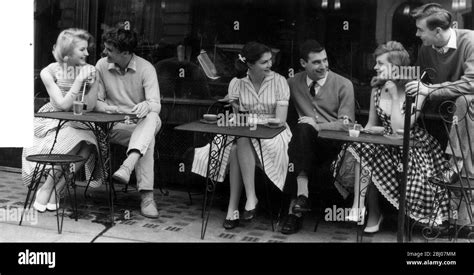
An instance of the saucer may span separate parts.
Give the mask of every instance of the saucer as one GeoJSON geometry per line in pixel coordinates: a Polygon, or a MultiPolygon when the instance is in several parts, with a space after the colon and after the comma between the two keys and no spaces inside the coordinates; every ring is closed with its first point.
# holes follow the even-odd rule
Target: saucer
{"type": "Polygon", "coordinates": [[[263,124],[262,125],[269,128],[279,128],[284,126],[283,124],[273,125],[271,125],[267,123],[263,124]]]}
{"type": "Polygon", "coordinates": [[[366,129],[363,129],[361,132],[372,135],[380,135],[380,136],[384,135],[384,132],[374,132],[370,130],[366,129]]]}
{"type": "Polygon", "coordinates": [[[200,122],[207,124],[216,124],[217,122],[217,120],[211,121],[203,119],[200,119],[200,122]]]}

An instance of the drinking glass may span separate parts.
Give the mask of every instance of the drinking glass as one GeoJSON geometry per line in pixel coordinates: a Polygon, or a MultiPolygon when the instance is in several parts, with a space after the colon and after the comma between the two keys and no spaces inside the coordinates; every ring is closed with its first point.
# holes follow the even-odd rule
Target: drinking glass
{"type": "Polygon", "coordinates": [[[76,115],[82,115],[83,113],[84,101],[83,103],[82,98],[80,94],[74,98],[73,105],[73,114],[76,115]]]}
{"type": "Polygon", "coordinates": [[[357,124],[355,124],[349,128],[349,136],[352,137],[358,137],[360,133],[361,129],[362,131],[362,126],[363,125],[355,123],[357,124]]]}

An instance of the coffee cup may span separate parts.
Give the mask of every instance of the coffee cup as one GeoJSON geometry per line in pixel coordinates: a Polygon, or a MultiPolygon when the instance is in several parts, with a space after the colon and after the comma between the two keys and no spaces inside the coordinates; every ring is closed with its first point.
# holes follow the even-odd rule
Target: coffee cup
{"type": "Polygon", "coordinates": [[[204,114],[203,117],[206,121],[217,121],[217,115],[213,114],[204,114]]]}

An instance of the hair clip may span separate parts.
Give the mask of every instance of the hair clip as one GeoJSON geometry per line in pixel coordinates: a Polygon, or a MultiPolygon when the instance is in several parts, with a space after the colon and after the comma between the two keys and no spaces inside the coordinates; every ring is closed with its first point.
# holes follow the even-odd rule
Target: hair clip
{"type": "Polygon", "coordinates": [[[246,58],[244,57],[240,54],[238,54],[238,56],[239,60],[240,60],[244,63],[246,63],[246,58]]]}

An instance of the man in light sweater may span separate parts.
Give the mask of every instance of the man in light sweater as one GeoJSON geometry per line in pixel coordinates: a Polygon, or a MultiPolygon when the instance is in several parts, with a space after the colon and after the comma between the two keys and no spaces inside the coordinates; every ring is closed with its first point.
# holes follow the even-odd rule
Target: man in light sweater
{"type": "MultiPolygon", "coordinates": [[[[452,15],[438,4],[430,3],[422,6],[415,10],[412,15],[416,20],[417,31],[416,35],[422,40],[423,44],[420,49],[417,62],[422,70],[429,69],[434,71],[431,85],[424,85],[415,80],[406,84],[406,90],[408,94],[418,93],[423,96],[428,96],[434,100],[456,98],[455,104],[456,110],[454,114],[459,119],[458,130],[460,141],[453,124],[449,136],[453,149],[448,145],[445,152],[451,156],[450,161],[451,169],[444,172],[440,179],[453,184],[458,178],[458,168],[463,177],[467,174],[469,178],[474,179],[473,153],[474,145],[474,108],[472,102],[474,98],[474,31],[470,30],[451,28],[452,15]],[[464,153],[465,162],[461,157],[464,153]]],[[[463,219],[461,210],[459,214],[459,220],[463,219]]]]}
{"type": "MultiPolygon", "coordinates": [[[[425,96],[429,96],[433,99],[445,99],[458,97],[456,101],[456,115],[459,119],[464,118],[468,107],[468,103],[474,98],[474,31],[462,29],[454,29],[450,27],[451,23],[451,14],[447,11],[441,8],[440,4],[426,4],[415,10],[414,15],[418,29],[417,35],[423,41],[423,45],[420,49],[417,62],[422,70],[430,68],[435,70],[434,77],[432,85],[419,85],[419,93],[425,96]]],[[[454,156],[452,159],[452,165],[457,164],[462,167],[462,163],[459,159],[461,151],[471,153],[466,155],[467,159],[465,168],[472,178],[474,174],[472,151],[469,150],[469,146],[473,147],[474,138],[469,143],[467,132],[468,128],[470,137],[474,137],[474,126],[472,118],[466,117],[466,120],[459,124],[460,136],[465,139],[459,144],[453,127],[450,134],[450,138],[454,143],[454,154],[448,146],[447,153],[454,156]]],[[[418,91],[418,81],[412,81],[406,85],[407,91],[410,95],[418,91]]]]}
{"type": "Polygon", "coordinates": [[[296,180],[296,198],[291,201],[290,205],[289,214],[283,224],[281,232],[285,234],[294,234],[302,227],[302,212],[309,211],[311,207],[308,198],[309,193],[308,184],[311,180],[315,167],[330,159],[335,159],[341,148],[332,142],[318,138],[318,132],[325,129],[338,130],[346,130],[344,123],[345,118],[354,123],[355,111],[355,106],[353,86],[351,81],[329,70],[327,55],[324,47],[314,40],[308,40],[301,45],[300,52],[300,63],[304,70],[288,80],[290,91],[291,100],[299,116],[298,123],[292,131],[293,136],[289,146],[290,163],[293,163],[296,180]]]}
{"type": "Polygon", "coordinates": [[[135,169],[137,178],[137,183],[141,198],[141,215],[150,218],[158,218],[159,214],[154,198],[153,190],[154,178],[154,156],[155,137],[161,126],[159,115],[161,109],[159,88],[157,76],[154,66],[146,60],[134,54],[137,43],[137,36],[134,32],[120,28],[114,28],[105,32],[102,37],[104,44],[103,58],[97,62],[96,67],[99,86],[98,99],[96,110],[109,113],[126,113],[135,114],[139,119],[137,123],[117,123],[111,131],[111,142],[128,147],[126,159],[112,177],[116,180],[125,184],[129,181],[131,172],[135,169]]]}

